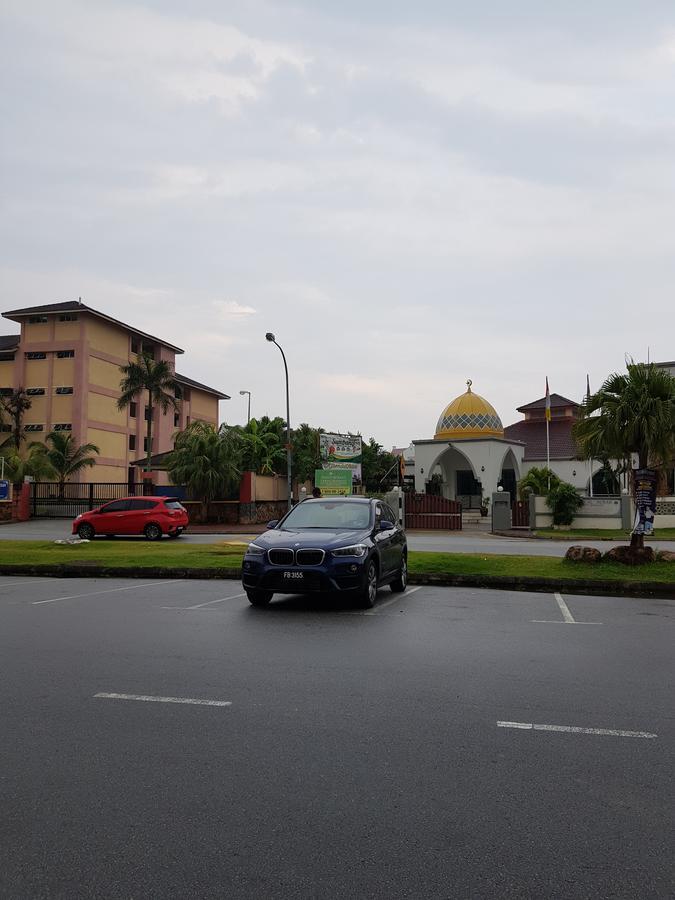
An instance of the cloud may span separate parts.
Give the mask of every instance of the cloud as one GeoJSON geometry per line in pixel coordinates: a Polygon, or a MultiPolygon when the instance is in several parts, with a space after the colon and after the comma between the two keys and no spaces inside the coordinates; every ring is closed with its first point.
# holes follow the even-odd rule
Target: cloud
{"type": "Polygon", "coordinates": [[[221,319],[228,320],[240,320],[256,314],[256,310],[249,306],[243,305],[235,301],[213,301],[212,305],[221,319]]]}

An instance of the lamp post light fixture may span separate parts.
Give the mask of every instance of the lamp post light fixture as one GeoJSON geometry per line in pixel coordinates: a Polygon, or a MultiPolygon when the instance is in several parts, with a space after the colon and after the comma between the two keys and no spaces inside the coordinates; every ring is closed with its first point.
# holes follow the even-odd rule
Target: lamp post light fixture
{"type": "Polygon", "coordinates": [[[248,395],[248,405],[247,422],[247,426],[250,422],[251,398],[251,392],[246,390],[239,390],[240,395],[248,395]]]}
{"type": "Polygon", "coordinates": [[[287,452],[287,477],[288,499],[288,509],[292,509],[292,459],[290,429],[289,381],[288,370],[286,359],[284,352],[280,345],[276,342],[275,335],[269,331],[265,336],[267,341],[273,343],[277,346],[281,353],[284,365],[286,384],[286,418],[287,440],[286,448],[287,452]]]}

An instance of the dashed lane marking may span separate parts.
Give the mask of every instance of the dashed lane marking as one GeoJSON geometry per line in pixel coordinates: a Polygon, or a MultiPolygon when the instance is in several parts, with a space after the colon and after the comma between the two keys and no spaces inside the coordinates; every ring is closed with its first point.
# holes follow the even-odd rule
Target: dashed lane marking
{"type": "Polygon", "coordinates": [[[572,615],[565,601],[560,593],[556,592],[555,591],[554,596],[562,615],[562,620],[530,620],[535,623],[556,624],[573,625],[601,625],[604,623],[596,622],[577,622],[572,615]]]}
{"type": "Polygon", "coordinates": [[[178,704],[193,705],[216,707],[228,707],[232,705],[232,701],[211,700],[195,698],[183,698],[164,696],[138,695],[119,693],[110,693],[102,692],[94,695],[95,698],[134,701],[178,704]]]}
{"type": "Polygon", "coordinates": [[[523,730],[529,730],[549,732],[560,732],[601,736],[608,736],[649,739],[654,739],[659,736],[653,733],[638,731],[631,731],[570,726],[502,721],[498,721],[496,727],[523,730]]]}
{"type": "Polygon", "coordinates": [[[363,615],[370,616],[378,614],[383,609],[395,604],[410,595],[421,589],[422,585],[407,589],[406,591],[398,594],[389,600],[377,605],[376,607],[361,614],[363,615]]]}

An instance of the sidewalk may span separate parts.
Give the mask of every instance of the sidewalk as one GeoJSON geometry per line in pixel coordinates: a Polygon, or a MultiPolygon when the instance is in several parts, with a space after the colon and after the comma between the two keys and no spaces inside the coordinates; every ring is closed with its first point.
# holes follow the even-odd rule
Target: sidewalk
{"type": "Polygon", "coordinates": [[[263,534],[267,529],[265,524],[253,524],[247,525],[243,524],[213,523],[207,524],[191,524],[188,526],[187,533],[198,534],[263,534]]]}

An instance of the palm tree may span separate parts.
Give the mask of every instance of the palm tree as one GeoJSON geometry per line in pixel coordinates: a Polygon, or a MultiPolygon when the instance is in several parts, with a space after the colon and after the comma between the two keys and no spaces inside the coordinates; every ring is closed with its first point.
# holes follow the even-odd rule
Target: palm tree
{"type": "Polygon", "coordinates": [[[32,402],[28,396],[24,388],[19,388],[11,391],[9,395],[0,398],[3,413],[8,416],[11,422],[11,435],[3,442],[3,446],[12,445],[18,452],[21,448],[21,444],[25,441],[25,431],[23,423],[24,416],[26,411],[31,408],[32,402]]]}
{"type": "Polygon", "coordinates": [[[202,520],[206,519],[209,501],[223,497],[238,483],[240,472],[240,460],[241,449],[239,432],[224,424],[217,430],[215,426],[197,420],[176,436],[174,450],[167,456],[167,469],[173,484],[185,484],[191,496],[200,500],[202,507],[202,520]]]}
{"type": "Polygon", "coordinates": [[[147,393],[148,397],[146,420],[147,424],[146,436],[147,452],[145,471],[149,472],[151,468],[152,446],[152,431],[154,411],[155,406],[159,406],[164,414],[171,408],[178,412],[179,404],[175,394],[180,393],[181,387],[168,363],[163,360],[156,361],[148,354],[142,354],[137,361],[120,367],[123,376],[120,385],[121,395],[117,402],[118,409],[122,410],[129,406],[133,401],[147,393]]]}
{"type": "Polygon", "coordinates": [[[71,477],[85,468],[94,466],[96,462],[95,457],[89,454],[100,454],[100,448],[90,442],[79,446],[76,445],[70,433],[52,431],[45,437],[45,444],[35,444],[30,446],[43,455],[51,467],[59,484],[61,496],[65,484],[71,477]]]}
{"type": "Polygon", "coordinates": [[[274,473],[280,468],[285,459],[285,451],[279,437],[277,419],[269,420],[266,416],[259,420],[252,418],[245,428],[240,432],[243,451],[242,465],[246,471],[255,471],[262,475],[274,473]]]}
{"type": "Polygon", "coordinates": [[[299,427],[292,432],[292,452],[294,475],[301,481],[314,481],[316,470],[321,468],[321,462],[319,448],[319,435],[322,429],[316,429],[303,422],[299,427]]]}
{"type": "Polygon", "coordinates": [[[549,468],[545,466],[543,467],[532,467],[518,483],[518,489],[520,500],[526,499],[528,493],[532,493],[539,496],[544,496],[548,494],[549,490],[555,488],[560,482],[560,478],[549,468]]]}
{"type": "MultiPolygon", "coordinates": [[[[675,379],[665,370],[650,364],[630,362],[627,366],[627,374],[614,373],[607,378],[598,392],[587,398],[580,410],[580,420],[575,424],[573,433],[585,458],[608,457],[623,461],[625,468],[632,453],[638,454],[639,468],[660,468],[669,463],[675,454],[675,379]]],[[[631,548],[644,546],[644,535],[631,536],[631,548]]]]}

